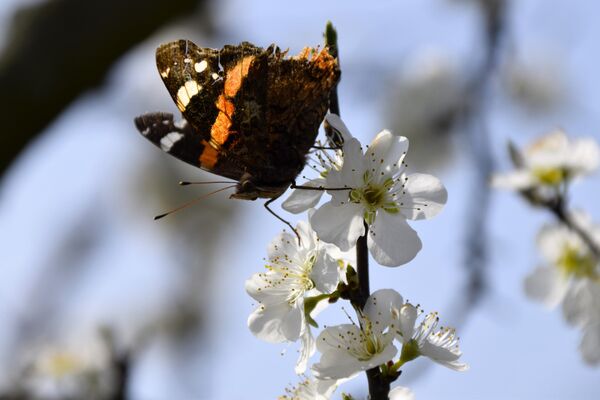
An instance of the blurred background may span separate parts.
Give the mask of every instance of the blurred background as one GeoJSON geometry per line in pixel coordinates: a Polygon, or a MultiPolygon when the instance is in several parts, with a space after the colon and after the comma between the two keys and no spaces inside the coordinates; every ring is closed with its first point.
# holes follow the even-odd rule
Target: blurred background
{"type": "MultiPolygon", "coordinates": [[[[418,399],[598,399],[600,392],[598,370],[584,364],[577,350],[581,334],[563,321],[559,311],[549,312],[524,297],[523,278],[541,261],[534,246],[538,228],[553,218],[542,210],[531,209],[513,193],[490,192],[486,183],[491,172],[511,168],[505,147],[509,139],[521,146],[545,132],[562,126],[570,135],[600,137],[600,66],[598,3],[587,0],[501,0],[303,1],[182,0],[156,1],[0,0],[0,115],[2,138],[0,149],[0,398],[125,398],[137,400],[196,399],[274,399],[297,380],[293,371],[298,347],[261,343],[245,326],[254,305],[243,289],[246,278],[262,270],[268,242],[284,227],[257,202],[230,201],[221,193],[156,223],[152,217],[210,189],[178,186],[177,181],[210,179],[210,175],[161,153],[137,133],[132,118],[147,111],[177,111],[156,70],[153,51],[161,43],[187,37],[204,48],[249,41],[264,47],[274,42],[294,53],[306,45],[319,46],[327,19],[338,29],[342,77],[339,89],[341,114],[354,135],[366,143],[383,127],[410,138],[409,169],[438,175],[448,188],[449,200],[444,212],[432,221],[413,223],[425,246],[414,262],[395,270],[372,265],[371,289],[392,287],[427,311],[440,311],[442,325],[457,326],[469,372],[457,373],[421,359],[407,365],[398,383],[412,388],[418,399]],[[69,378],[72,371],[84,371],[83,377],[69,378]]],[[[600,221],[599,178],[594,175],[574,187],[571,202],[600,221]]],[[[366,378],[362,375],[342,387],[359,398],[365,398],[366,378]]],[[[344,322],[346,318],[336,305],[321,315],[324,323],[344,322]]]]}

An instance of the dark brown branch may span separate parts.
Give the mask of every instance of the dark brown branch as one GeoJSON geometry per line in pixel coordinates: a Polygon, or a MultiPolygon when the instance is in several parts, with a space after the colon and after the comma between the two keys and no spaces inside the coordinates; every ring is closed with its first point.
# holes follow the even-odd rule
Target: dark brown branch
{"type": "Polygon", "coordinates": [[[600,245],[593,240],[589,233],[576,223],[573,219],[571,214],[567,210],[564,200],[560,199],[557,201],[545,204],[546,208],[554,214],[557,219],[574,232],[584,241],[594,256],[596,260],[600,260],[600,245]]]}
{"type": "MultiPolygon", "coordinates": [[[[370,294],[368,249],[367,245],[368,225],[364,223],[365,231],[364,235],[359,238],[356,245],[358,282],[359,286],[358,291],[352,298],[352,303],[354,307],[362,310],[364,307],[370,294]]],[[[391,381],[382,375],[378,367],[366,371],[368,382],[369,392],[371,400],[387,400],[389,394],[391,381]]],[[[325,33],[325,42],[331,54],[339,60],[337,37],[337,33],[331,22],[328,22],[325,33]]],[[[333,147],[340,147],[344,142],[337,132],[332,129],[326,124],[325,128],[328,140],[333,147]]],[[[330,112],[335,114],[340,115],[337,85],[331,90],[329,108],[330,112]]]]}
{"type": "Polygon", "coordinates": [[[190,14],[201,0],[174,0],[167,2],[156,0],[133,0],[127,1],[113,0],[91,1],[69,0],[50,0],[20,10],[15,16],[6,41],[7,46],[0,58],[0,108],[2,115],[3,144],[0,150],[0,173],[4,172],[25,146],[80,94],[100,84],[115,60],[158,28],[175,18],[190,14]]]}
{"type": "MultiPolygon", "coordinates": [[[[338,67],[340,62],[339,57],[339,51],[337,39],[337,32],[330,21],[326,26],[325,35],[325,43],[330,53],[338,62],[338,67]]],[[[343,138],[326,123],[325,128],[326,135],[331,146],[335,148],[340,148],[343,144],[343,138]]],[[[331,90],[329,101],[329,108],[330,112],[339,116],[340,116],[340,111],[338,94],[337,89],[338,83],[331,90]]]]}

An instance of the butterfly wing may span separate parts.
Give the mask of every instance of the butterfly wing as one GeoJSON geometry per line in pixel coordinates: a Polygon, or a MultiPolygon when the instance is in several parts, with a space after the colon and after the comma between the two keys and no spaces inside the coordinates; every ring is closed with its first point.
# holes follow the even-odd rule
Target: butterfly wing
{"type": "Polygon", "coordinates": [[[339,79],[339,71],[336,60],[325,50],[316,53],[307,48],[299,56],[289,57],[274,46],[264,50],[243,42],[240,46],[226,46],[220,53],[225,72],[223,96],[218,108],[221,110],[211,134],[212,139],[222,144],[229,156],[241,164],[253,176],[256,185],[273,186],[289,184],[303,168],[307,152],[314,143],[320,125],[327,110],[330,92],[339,79]]]}
{"type": "Polygon", "coordinates": [[[266,50],[245,42],[235,46],[226,46],[220,50],[199,47],[185,39],[159,46],[156,56],[158,70],[171,96],[188,123],[176,125],[171,114],[160,113],[148,114],[136,119],[137,129],[155,144],[181,160],[214,173],[237,180],[249,176],[258,187],[287,187],[304,166],[306,155],[314,142],[328,106],[329,93],[339,79],[339,71],[336,60],[325,50],[318,52],[307,49],[297,56],[289,57],[273,45],[266,50]]]}

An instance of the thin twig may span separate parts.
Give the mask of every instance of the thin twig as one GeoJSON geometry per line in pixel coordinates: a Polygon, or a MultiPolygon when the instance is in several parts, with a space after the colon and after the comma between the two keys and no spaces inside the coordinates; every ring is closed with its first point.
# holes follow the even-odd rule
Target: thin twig
{"type": "MultiPolygon", "coordinates": [[[[364,223],[365,231],[364,235],[359,238],[356,245],[357,265],[356,264],[359,285],[358,296],[354,297],[352,301],[354,306],[361,310],[363,309],[370,295],[369,272],[369,263],[367,242],[368,224],[364,223]]],[[[383,377],[379,367],[376,367],[366,371],[370,397],[371,400],[387,400],[390,389],[390,380],[383,377]]],[[[339,55],[337,41],[337,33],[331,22],[328,22],[326,27],[325,36],[325,41],[331,55],[337,58],[339,66],[339,55]]],[[[330,112],[335,114],[340,115],[337,85],[331,90],[330,97],[329,108],[330,112]]],[[[328,140],[332,146],[340,147],[343,142],[338,132],[332,129],[326,124],[325,128],[328,140]]]]}
{"type": "Polygon", "coordinates": [[[564,201],[562,198],[557,201],[545,204],[546,207],[557,219],[574,232],[584,241],[594,256],[596,260],[600,260],[600,245],[594,241],[588,232],[576,223],[567,209],[564,201]]]}

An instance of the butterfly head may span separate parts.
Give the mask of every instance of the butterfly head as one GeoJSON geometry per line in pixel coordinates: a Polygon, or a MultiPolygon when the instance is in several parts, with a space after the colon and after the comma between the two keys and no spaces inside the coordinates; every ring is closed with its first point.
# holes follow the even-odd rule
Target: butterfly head
{"type": "Polygon", "coordinates": [[[269,186],[257,185],[254,180],[252,175],[248,173],[244,173],[236,186],[236,192],[229,197],[234,199],[255,200],[258,198],[276,198],[282,195],[287,190],[291,183],[288,183],[277,186],[269,186]]]}

